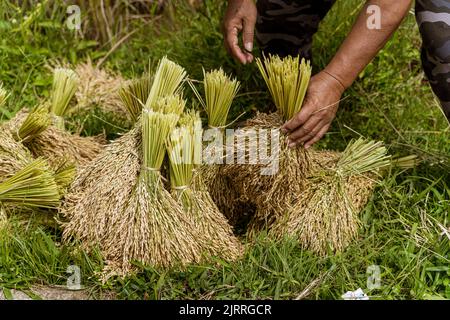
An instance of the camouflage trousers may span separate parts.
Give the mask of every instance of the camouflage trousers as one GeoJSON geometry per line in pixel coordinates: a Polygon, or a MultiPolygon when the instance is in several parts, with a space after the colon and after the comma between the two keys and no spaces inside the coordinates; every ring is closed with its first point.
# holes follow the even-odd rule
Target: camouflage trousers
{"type": "MultiPolygon", "coordinates": [[[[277,54],[281,56],[298,55],[310,59],[312,58],[312,42],[313,36],[317,31],[320,23],[334,4],[335,0],[257,0],[258,16],[256,27],[256,37],[265,53],[277,54]]],[[[416,0],[416,18],[423,41],[421,54],[424,71],[434,92],[440,101],[446,116],[450,122],[450,0],[416,0]]]]}

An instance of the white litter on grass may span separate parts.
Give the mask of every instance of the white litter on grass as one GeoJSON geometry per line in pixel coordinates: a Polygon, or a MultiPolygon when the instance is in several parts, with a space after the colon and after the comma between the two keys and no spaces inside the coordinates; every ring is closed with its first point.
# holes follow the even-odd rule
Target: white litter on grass
{"type": "Polygon", "coordinates": [[[355,291],[348,291],[344,294],[341,297],[345,300],[369,300],[369,297],[365,294],[361,288],[359,288],[355,291]]]}

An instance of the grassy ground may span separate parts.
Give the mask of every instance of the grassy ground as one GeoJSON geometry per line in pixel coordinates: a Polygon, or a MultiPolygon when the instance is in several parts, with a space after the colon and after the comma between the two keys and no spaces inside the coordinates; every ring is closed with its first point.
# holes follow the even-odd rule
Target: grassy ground
{"type": "MultiPolygon", "coordinates": [[[[449,228],[450,196],[450,137],[449,127],[439,109],[420,68],[419,53],[420,40],[412,13],[394,37],[346,94],[333,126],[318,147],[342,149],[357,132],[374,139],[381,139],[389,145],[392,153],[402,155],[417,153],[424,161],[418,168],[407,172],[391,172],[379,186],[362,214],[363,223],[358,240],[343,253],[320,258],[309,252],[299,250],[294,242],[271,243],[263,235],[241,261],[231,264],[218,261],[216,265],[191,266],[186,270],[156,270],[144,266],[136,276],[100,284],[95,275],[102,267],[101,257],[94,255],[87,255],[76,248],[61,245],[59,230],[39,224],[37,218],[43,213],[35,213],[26,219],[13,217],[9,228],[0,232],[0,288],[27,288],[34,283],[65,285],[68,275],[65,271],[70,264],[78,265],[82,272],[82,283],[96,295],[105,290],[116,291],[119,298],[132,299],[202,298],[237,299],[259,298],[286,299],[301,297],[316,299],[337,299],[346,291],[361,288],[374,298],[403,299],[450,298],[450,242],[439,226],[449,228]],[[367,290],[368,266],[377,265],[381,272],[381,288],[367,290]]],[[[201,79],[201,68],[224,67],[226,71],[234,73],[243,82],[243,90],[233,109],[234,116],[245,110],[250,117],[256,109],[266,110],[270,100],[254,65],[240,67],[225,54],[219,27],[224,1],[209,0],[197,11],[180,4],[165,11],[164,16],[145,25],[135,22],[137,30],[126,44],[108,55],[105,65],[130,77],[143,71],[149,61],[167,55],[187,68],[192,78],[201,79]]],[[[46,11],[35,7],[26,8],[28,20],[6,0],[0,4],[0,81],[13,92],[7,107],[1,111],[0,120],[6,120],[21,108],[34,106],[38,100],[47,97],[52,78],[46,66],[56,59],[75,63],[90,57],[95,60],[104,57],[111,47],[80,38],[64,27],[65,7],[59,4],[49,5],[46,11]]],[[[361,2],[356,0],[339,0],[323,24],[314,44],[314,67],[317,71],[326,64],[349,29],[361,2]]],[[[126,127],[105,126],[102,114],[85,115],[83,133],[90,134],[105,130],[112,136],[121,131],[127,131],[126,127]]],[[[73,118],[72,123],[76,125],[80,119],[73,118]]]]}

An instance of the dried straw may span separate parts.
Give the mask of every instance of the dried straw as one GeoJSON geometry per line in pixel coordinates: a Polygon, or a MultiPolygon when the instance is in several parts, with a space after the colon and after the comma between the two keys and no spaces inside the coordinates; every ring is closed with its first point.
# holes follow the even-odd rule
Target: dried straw
{"type": "Polygon", "coordinates": [[[197,240],[201,246],[202,252],[208,256],[217,256],[226,260],[234,260],[238,258],[242,252],[242,247],[238,240],[234,235],[230,226],[213,201],[198,171],[194,182],[194,171],[198,166],[202,151],[202,133],[201,122],[199,114],[193,112],[184,116],[180,121],[180,127],[174,130],[171,135],[168,143],[168,147],[170,163],[170,178],[172,193],[184,209],[188,218],[192,220],[198,230],[200,236],[197,240]]]}

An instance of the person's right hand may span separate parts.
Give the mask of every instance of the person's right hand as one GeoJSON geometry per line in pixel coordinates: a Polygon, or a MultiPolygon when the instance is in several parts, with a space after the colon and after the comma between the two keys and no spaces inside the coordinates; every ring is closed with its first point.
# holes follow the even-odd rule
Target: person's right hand
{"type": "Polygon", "coordinates": [[[229,0],[223,23],[224,40],[227,51],[234,57],[244,64],[253,62],[253,56],[251,52],[253,48],[253,43],[254,31],[257,15],[257,9],[254,0],[229,0]],[[242,50],[240,46],[238,36],[241,31],[245,50],[242,50]]]}

